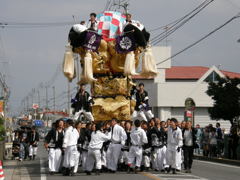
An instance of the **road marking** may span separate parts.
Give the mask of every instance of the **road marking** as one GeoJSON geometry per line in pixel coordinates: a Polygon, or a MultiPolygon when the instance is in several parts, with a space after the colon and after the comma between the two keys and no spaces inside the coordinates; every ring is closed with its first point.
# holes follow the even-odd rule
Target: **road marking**
{"type": "Polygon", "coordinates": [[[240,169],[240,167],[239,166],[229,165],[218,163],[205,161],[199,160],[195,160],[197,161],[208,164],[217,165],[225,167],[233,168],[240,169]]]}
{"type": "Polygon", "coordinates": [[[45,160],[44,162],[44,160],[40,158],[40,180],[47,180],[46,175],[46,169],[44,165],[45,160]]]}
{"type": "Polygon", "coordinates": [[[161,180],[161,179],[153,174],[144,172],[140,172],[139,174],[140,174],[154,180],[161,180]]]}
{"type": "Polygon", "coordinates": [[[176,174],[157,174],[142,172],[144,173],[140,172],[142,173],[138,173],[145,176],[151,179],[156,180],[208,180],[208,179],[193,175],[193,174],[178,173],[176,174]]]}
{"type": "Polygon", "coordinates": [[[22,166],[21,166],[19,170],[20,170],[20,179],[23,180],[31,180],[30,175],[26,167],[22,166]]]}

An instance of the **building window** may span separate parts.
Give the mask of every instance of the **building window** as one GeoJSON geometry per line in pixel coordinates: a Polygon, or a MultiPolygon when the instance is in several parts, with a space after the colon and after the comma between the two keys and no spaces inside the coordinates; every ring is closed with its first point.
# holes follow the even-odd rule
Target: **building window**
{"type": "Polygon", "coordinates": [[[214,70],[204,81],[207,82],[215,82],[219,80],[216,80],[220,77],[214,70]]]}

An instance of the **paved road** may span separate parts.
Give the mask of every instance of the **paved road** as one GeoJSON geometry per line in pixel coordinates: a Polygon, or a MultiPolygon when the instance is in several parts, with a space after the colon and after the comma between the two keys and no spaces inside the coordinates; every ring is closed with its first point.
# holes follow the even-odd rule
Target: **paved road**
{"type": "Polygon", "coordinates": [[[38,153],[38,158],[34,161],[26,161],[19,163],[20,167],[21,174],[24,178],[22,179],[27,180],[29,179],[34,180],[65,180],[69,179],[74,180],[81,178],[81,180],[95,180],[93,179],[104,180],[108,179],[121,180],[127,179],[136,180],[194,180],[238,180],[240,176],[240,167],[210,162],[202,161],[195,160],[191,174],[179,173],[175,175],[171,174],[166,174],[153,172],[134,174],[128,174],[124,172],[120,172],[115,174],[104,173],[99,176],[94,175],[88,176],[83,173],[79,173],[75,175],[77,176],[71,177],[67,177],[60,174],[50,175],[48,174],[47,161],[47,153],[41,145],[40,145],[38,153]],[[30,178],[26,178],[29,174],[30,178]]]}

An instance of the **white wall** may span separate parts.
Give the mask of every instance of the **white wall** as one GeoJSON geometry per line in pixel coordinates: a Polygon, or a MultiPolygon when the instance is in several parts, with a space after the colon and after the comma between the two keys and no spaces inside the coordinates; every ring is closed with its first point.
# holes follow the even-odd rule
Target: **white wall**
{"type": "Polygon", "coordinates": [[[160,107],[184,107],[184,105],[186,98],[190,97],[194,99],[196,106],[201,107],[210,107],[214,104],[213,103],[210,97],[205,93],[207,89],[207,84],[205,83],[195,83],[197,82],[190,83],[188,82],[176,83],[170,82],[172,83],[162,83],[158,84],[158,90],[157,88],[158,95],[158,99],[157,106],[160,107]]]}

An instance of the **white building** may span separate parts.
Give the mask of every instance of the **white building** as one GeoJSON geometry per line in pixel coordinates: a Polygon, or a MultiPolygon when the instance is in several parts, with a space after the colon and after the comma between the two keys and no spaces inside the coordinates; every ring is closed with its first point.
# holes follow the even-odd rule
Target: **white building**
{"type": "MultiPolygon", "coordinates": [[[[171,61],[167,61],[160,65],[159,70],[159,75],[155,79],[151,78],[144,78],[140,76],[135,76],[134,79],[145,84],[145,89],[148,91],[150,100],[149,99],[149,103],[152,108],[153,113],[162,120],[169,118],[175,117],[180,121],[184,121],[185,101],[188,97],[192,98],[195,102],[196,108],[194,112],[195,118],[194,124],[200,124],[201,128],[211,123],[215,126],[216,122],[211,119],[208,113],[208,108],[213,106],[213,101],[206,93],[208,85],[207,81],[214,81],[217,76],[224,77],[228,76],[231,78],[237,77],[240,78],[240,73],[229,72],[221,70],[214,66],[210,68],[206,67],[194,66],[175,66],[171,67],[171,61]]],[[[158,55],[162,53],[162,56],[169,57],[170,55],[170,47],[154,47],[154,52],[158,51],[157,55],[155,52],[155,57],[159,57],[158,55]]],[[[222,127],[228,131],[230,127],[229,121],[219,121],[222,127]]]]}

